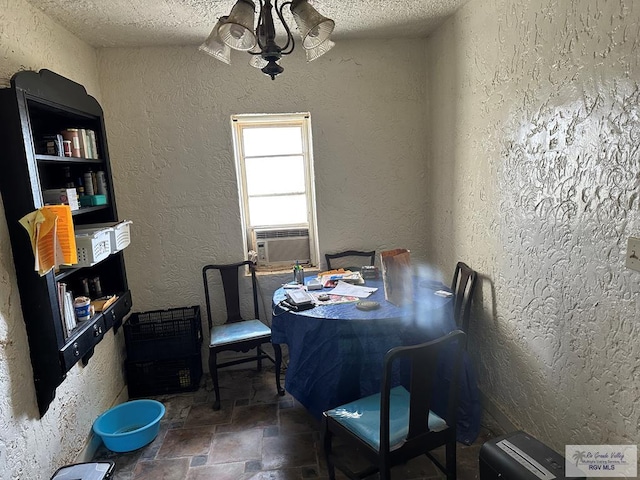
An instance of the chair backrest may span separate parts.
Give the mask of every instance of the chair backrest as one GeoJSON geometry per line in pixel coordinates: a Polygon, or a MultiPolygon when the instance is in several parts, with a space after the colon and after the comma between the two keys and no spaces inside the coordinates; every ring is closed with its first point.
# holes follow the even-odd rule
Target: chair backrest
{"type": "Polygon", "coordinates": [[[463,262],[458,262],[455,269],[451,289],[455,293],[454,312],[454,318],[457,327],[468,334],[468,329],[471,309],[471,305],[477,278],[477,273],[463,262]]]}
{"type": "Polygon", "coordinates": [[[325,254],[325,258],[327,265],[327,269],[329,270],[337,268],[354,269],[358,269],[365,265],[374,266],[375,262],[375,251],[363,251],[350,250],[331,254],[325,254]]]}
{"type": "Polygon", "coordinates": [[[209,328],[213,325],[211,310],[210,283],[210,270],[218,270],[220,274],[224,293],[227,316],[226,324],[245,320],[241,317],[239,279],[239,273],[248,266],[250,271],[255,319],[259,319],[257,284],[254,262],[247,260],[245,261],[229,264],[212,264],[204,266],[202,271],[209,328]]]}
{"type": "Polygon", "coordinates": [[[444,418],[449,428],[456,428],[459,376],[466,335],[460,330],[456,330],[444,336],[432,341],[412,346],[395,347],[387,352],[384,359],[384,368],[381,388],[380,433],[380,452],[389,452],[390,392],[393,386],[394,368],[394,362],[405,358],[409,361],[410,369],[409,388],[410,396],[409,419],[409,427],[405,444],[430,432],[427,420],[432,396],[436,388],[443,388],[436,382],[438,371],[444,363],[452,367],[449,387],[446,418],[444,418]],[[440,357],[446,355],[446,360],[440,357]]]}

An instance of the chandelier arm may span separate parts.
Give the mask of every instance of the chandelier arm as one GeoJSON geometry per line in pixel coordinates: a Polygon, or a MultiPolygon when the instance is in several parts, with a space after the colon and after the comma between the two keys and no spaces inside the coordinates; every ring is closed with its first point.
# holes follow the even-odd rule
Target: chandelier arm
{"type": "MultiPolygon", "coordinates": [[[[257,25],[255,31],[258,46],[260,50],[257,54],[260,55],[263,51],[265,46],[262,42],[260,36],[261,38],[260,32],[263,27],[263,16],[264,0],[259,0],[259,12],[257,25]]],[[[254,54],[251,51],[250,53],[254,54]]]]}
{"type": "Polygon", "coordinates": [[[278,0],[276,0],[276,12],[280,20],[286,31],[287,35],[287,41],[283,48],[281,54],[286,55],[292,53],[295,47],[295,41],[290,29],[288,25],[285,20],[282,12],[285,6],[292,5],[293,1],[287,1],[278,7],[278,0]],[[290,48],[287,52],[287,49],[290,45],[290,48]]]}

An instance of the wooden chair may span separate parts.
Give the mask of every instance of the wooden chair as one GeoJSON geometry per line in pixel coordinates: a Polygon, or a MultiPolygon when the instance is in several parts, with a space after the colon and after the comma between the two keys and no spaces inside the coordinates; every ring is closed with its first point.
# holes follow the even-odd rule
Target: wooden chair
{"type": "Polygon", "coordinates": [[[457,328],[468,334],[468,330],[470,318],[471,306],[473,296],[477,279],[477,273],[466,264],[462,262],[458,262],[455,269],[451,289],[455,293],[454,312],[454,317],[457,328]]]}
{"type": "Polygon", "coordinates": [[[332,254],[325,254],[325,258],[327,265],[327,269],[329,270],[337,268],[344,268],[350,270],[359,270],[364,265],[374,266],[375,262],[375,251],[361,251],[350,250],[332,254]]]}
{"type": "Polygon", "coordinates": [[[424,454],[451,480],[456,479],[456,423],[459,375],[465,334],[459,329],[436,340],[414,346],[396,347],[388,351],[384,359],[381,392],[338,407],[323,413],[323,440],[329,478],[334,480],[336,466],[350,478],[363,478],[378,472],[380,480],[389,480],[392,467],[424,454]],[[433,390],[442,387],[435,381],[438,367],[440,354],[447,354],[446,361],[453,362],[451,382],[449,386],[446,418],[442,418],[431,411],[429,407],[433,390]],[[359,449],[371,466],[360,472],[354,472],[343,463],[336,465],[332,444],[334,437],[339,437],[345,444],[359,449]],[[393,363],[401,360],[410,362],[410,390],[403,386],[391,387],[393,363]],[[429,451],[445,445],[445,465],[439,462],[429,451]]]}
{"type": "Polygon", "coordinates": [[[280,345],[273,344],[275,359],[262,349],[261,345],[271,342],[271,329],[259,320],[257,283],[254,264],[249,260],[241,262],[229,264],[213,264],[204,266],[202,271],[210,336],[209,351],[209,367],[215,393],[214,409],[218,410],[220,406],[220,396],[217,369],[248,362],[256,361],[258,372],[262,367],[262,360],[266,358],[272,361],[275,365],[276,386],[278,395],[285,395],[280,383],[280,371],[282,355],[280,345]],[[227,319],[223,325],[213,325],[213,318],[211,308],[210,285],[210,270],[218,270],[221,277],[226,307],[227,319]],[[254,318],[249,320],[243,320],[240,311],[239,273],[247,267],[250,269],[254,312],[254,318]],[[257,354],[217,364],[217,354],[223,351],[247,352],[255,348],[257,354]]]}

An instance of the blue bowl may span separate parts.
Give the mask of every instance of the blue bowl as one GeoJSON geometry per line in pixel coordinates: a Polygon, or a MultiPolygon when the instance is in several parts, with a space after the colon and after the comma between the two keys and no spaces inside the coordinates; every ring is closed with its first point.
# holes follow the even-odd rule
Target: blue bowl
{"type": "Polygon", "coordinates": [[[165,413],[165,408],[163,404],[157,401],[148,399],[142,399],[125,402],[114,407],[100,415],[93,424],[93,430],[101,438],[108,449],[115,452],[129,452],[140,448],[152,442],[158,434],[161,420],[165,413]]]}

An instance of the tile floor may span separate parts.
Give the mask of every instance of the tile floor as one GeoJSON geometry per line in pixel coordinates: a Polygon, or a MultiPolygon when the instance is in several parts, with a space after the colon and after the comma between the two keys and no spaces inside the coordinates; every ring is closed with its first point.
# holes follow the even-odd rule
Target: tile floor
{"type": "MultiPolygon", "coordinates": [[[[212,409],[214,395],[210,377],[203,377],[201,388],[195,392],[152,397],[164,403],[166,410],[158,437],[149,445],[136,451],[117,455],[101,445],[93,460],[109,459],[116,462],[115,479],[120,480],[250,480],[327,479],[327,474],[320,437],[319,423],[296,401],[287,393],[283,398],[276,395],[273,369],[266,368],[260,374],[253,369],[220,371],[222,407],[218,412],[212,409]]],[[[478,453],[483,442],[502,433],[487,416],[487,427],[483,427],[477,441],[471,446],[458,445],[458,478],[462,480],[478,479],[478,453]]],[[[441,479],[445,476],[424,455],[392,470],[393,479],[441,479]]],[[[347,478],[337,471],[337,479],[347,478]]],[[[349,460],[357,461],[349,454],[349,460]]],[[[379,478],[376,473],[371,479],[379,478]]]]}

